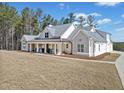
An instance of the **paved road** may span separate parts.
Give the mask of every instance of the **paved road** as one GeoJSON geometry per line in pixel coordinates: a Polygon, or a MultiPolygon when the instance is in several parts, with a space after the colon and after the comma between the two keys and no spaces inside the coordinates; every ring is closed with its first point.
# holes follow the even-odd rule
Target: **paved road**
{"type": "Polygon", "coordinates": [[[118,53],[122,55],[117,59],[116,66],[120,77],[122,82],[123,87],[124,89],[124,52],[113,51],[116,53],[118,53]]]}

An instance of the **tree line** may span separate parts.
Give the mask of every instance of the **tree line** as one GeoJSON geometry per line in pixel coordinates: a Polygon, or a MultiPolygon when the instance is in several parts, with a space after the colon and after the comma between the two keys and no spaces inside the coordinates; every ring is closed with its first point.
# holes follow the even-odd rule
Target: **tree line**
{"type": "Polygon", "coordinates": [[[124,42],[114,42],[113,45],[113,49],[119,51],[124,51],[124,42]]]}
{"type": "MultiPolygon", "coordinates": [[[[84,22],[86,19],[82,16],[80,16],[77,20],[75,15],[73,14],[75,13],[69,13],[67,17],[63,17],[59,20],[56,19],[52,16],[50,14],[44,15],[44,11],[43,11],[39,8],[35,10],[31,9],[27,7],[24,8],[21,12],[21,14],[19,14],[15,7],[11,6],[7,3],[0,3],[0,49],[15,50],[20,50],[21,48],[21,41],[20,43],[21,38],[24,34],[31,35],[36,35],[43,31],[45,27],[51,24],[52,25],[57,25],[71,23],[75,21],[77,21],[81,24],[80,25],[84,24],[84,22]]],[[[91,25],[89,26],[95,25],[94,22],[95,18],[93,16],[89,15],[87,19],[87,24],[91,25]]]]}

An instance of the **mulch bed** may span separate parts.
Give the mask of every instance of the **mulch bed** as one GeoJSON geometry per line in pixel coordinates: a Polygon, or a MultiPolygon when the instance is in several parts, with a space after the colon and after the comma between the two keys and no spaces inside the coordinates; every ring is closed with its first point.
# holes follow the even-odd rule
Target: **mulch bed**
{"type": "Polygon", "coordinates": [[[71,55],[67,54],[63,55],[60,56],[64,57],[77,58],[82,59],[95,60],[108,61],[116,61],[116,60],[120,55],[119,54],[115,54],[116,56],[115,57],[117,58],[111,59],[107,59],[104,57],[110,57],[108,56],[112,57],[113,56],[111,55],[115,53],[104,53],[104,54],[94,57],[90,57],[82,55],[71,55]]]}

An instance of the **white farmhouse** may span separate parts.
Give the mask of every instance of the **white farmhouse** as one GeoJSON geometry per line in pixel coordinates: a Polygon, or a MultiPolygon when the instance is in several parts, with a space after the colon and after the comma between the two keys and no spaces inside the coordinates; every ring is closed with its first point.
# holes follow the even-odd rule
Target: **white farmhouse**
{"type": "Polygon", "coordinates": [[[84,56],[94,57],[100,55],[104,53],[113,51],[113,45],[111,39],[111,34],[106,32],[100,31],[96,29],[93,27],[82,27],[76,26],[73,24],[65,24],[63,25],[51,26],[47,26],[40,34],[35,36],[36,35],[23,35],[22,39],[21,40],[21,50],[26,51],[42,53],[46,53],[58,55],[67,54],[86,55],[84,56]]]}

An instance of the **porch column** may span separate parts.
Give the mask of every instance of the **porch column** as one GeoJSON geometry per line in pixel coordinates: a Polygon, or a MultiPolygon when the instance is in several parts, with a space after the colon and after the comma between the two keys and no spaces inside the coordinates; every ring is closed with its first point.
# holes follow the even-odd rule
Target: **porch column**
{"type": "Polygon", "coordinates": [[[31,43],[29,44],[30,48],[30,53],[32,50],[32,44],[31,43]]]}
{"type": "Polygon", "coordinates": [[[44,52],[47,53],[46,48],[46,44],[44,44],[44,52]]]}
{"type": "Polygon", "coordinates": [[[62,49],[62,43],[63,42],[59,43],[59,55],[61,55],[63,50],[62,49]]]}
{"type": "Polygon", "coordinates": [[[58,43],[58,55],[61,55],[62,53],[62,43],[60,43],[62,42],[58,43]]]}
{"type": "Polygon", "coordinates": [[[56,44],[54,44],[54,54],[58,54],[56,52],[56,44]]]}
{"type": "Polygon", "coordinates": [[[36,46],[37,48],[36,52],[39,52],[39,46],[37,42],[36,46]]]}

